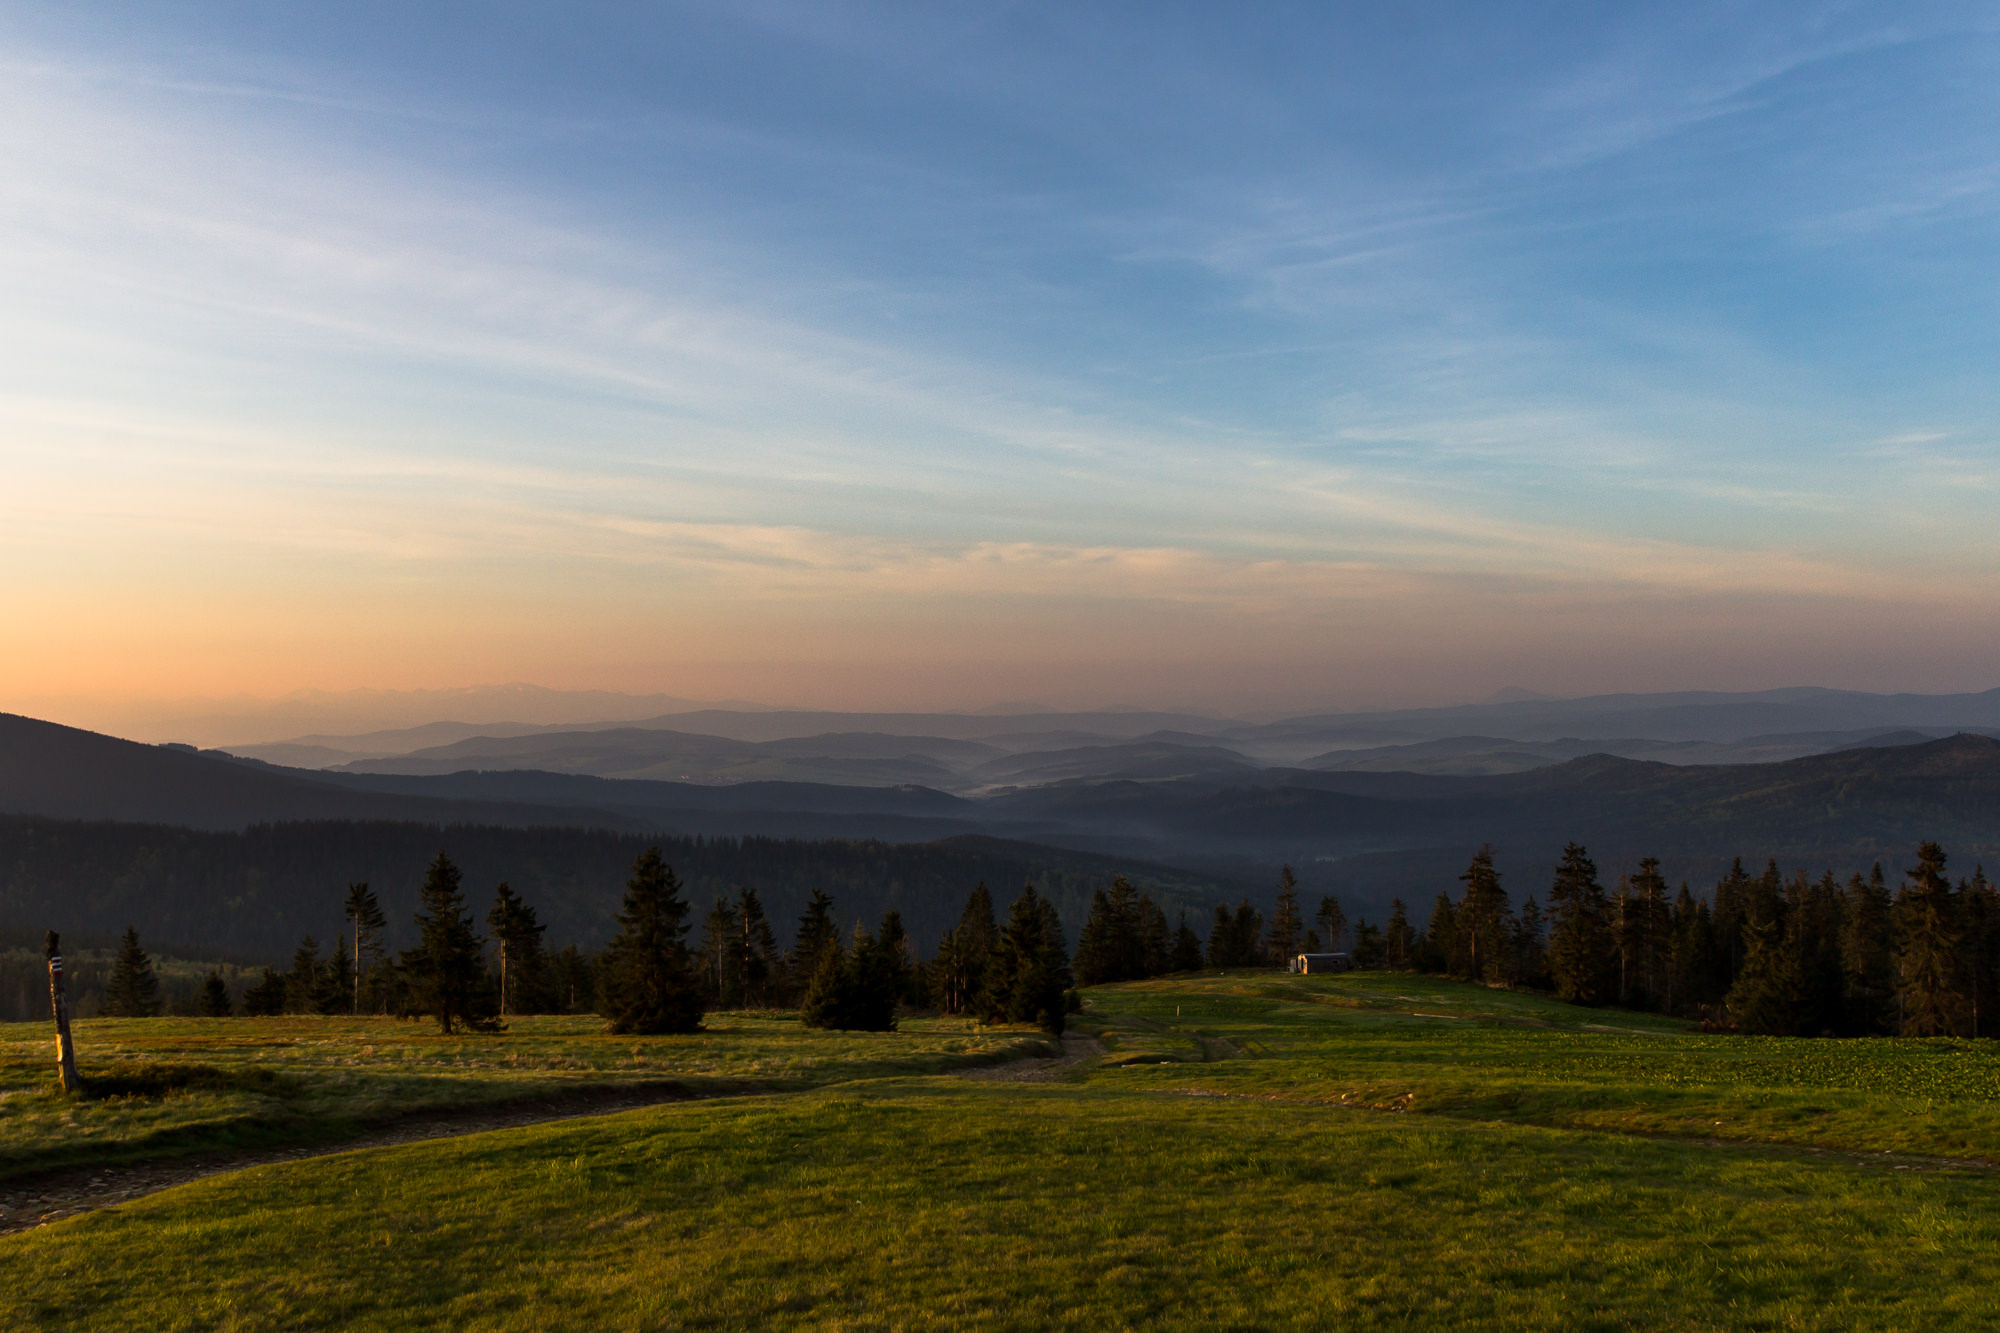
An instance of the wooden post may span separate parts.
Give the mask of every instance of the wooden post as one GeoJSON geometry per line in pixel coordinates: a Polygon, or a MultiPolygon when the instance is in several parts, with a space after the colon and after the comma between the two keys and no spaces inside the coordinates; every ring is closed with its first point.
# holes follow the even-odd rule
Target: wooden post
{"type": "Polygon", "coordinates": [[[54,930],[46,934],[45,950],[49,969],[52,1007],[57,1035],[57,1061],[60,1086],[65,1094],[75,1094],[81,1087],[76,1065],[63,974],[63,960],[59,950],[59,936],[54,930]]]}

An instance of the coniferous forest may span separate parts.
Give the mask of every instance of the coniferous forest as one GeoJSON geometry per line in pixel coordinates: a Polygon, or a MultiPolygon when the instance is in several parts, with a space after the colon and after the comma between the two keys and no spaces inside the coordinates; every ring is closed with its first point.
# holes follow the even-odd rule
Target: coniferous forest
{"type": "MultiPolygon", "coordinates": [[[[1269,895],[1217,901],[1213,882],[1177,872],[1102,880],[1101,859],[978,839],[918,846],[749,839],[641,839],[571,830],[453,829],[342,823],[269,826],[234,836],[150,827],[0,819],[0,888],[16,917],[59,913],[124,923],[124,935],[78,955],[77,1000],[84,1013],[424,1013],[448,1029],[499,1026],[509,1014],[604,1011],[617,1022],[684,1031],[705,1008],[798,1008],[811,1025],[861,1030],[893,1027],[898,1008],[1037,1023],[1059,1031],[1070,989],[1207,968],[1282,966],[1297,952],[1344,951],[1355,968],[1423,971],[1699,1021],[1707,1030],[1796,1036],[1990,1036],[2000,1029],[2000,893],[1977,865],[1964,874],[1936,843],[1921,843],[1907,865],[1817,875],[1738,859],[1711,885],[1670,884],[1655,858],[1607,878],[1580,844],[1567,846],[1548,885],[1508,886],[1492,849],[1481,849],[1421,917],[1420,893],[1393,900],[1380,922],[1349,914],[1334,894],[1306,896],[1288,866],[1269,895]],[[635,928],[631,888],[618,908],[615,885],[650,853],[671,882],[671,901],[635,928]],[[336,883],[338,865],[382,865],[393,854],[395,891],[369,879],[336,883]],[[233,961],[154,968],[140,937],[186,956],[233,961]],[[629,947],[636,929],[674,960],[649,973],[629,947]],[[468,848],[477,877],[446,853],[416,854],[444,837],[468,848]],[[241,965],[276,952],[271,932],[289,926],[286,963],[241,965]],[[988,879],[1030,886],[1002,902],[985,886],[988,879]],[[976,884],[962,908],[950,909],[952,880],[976,884]]],[[[41,1009],[41,961],[20,948],[0,957],[0,1014],[26,1018],[41,1009]]]]}

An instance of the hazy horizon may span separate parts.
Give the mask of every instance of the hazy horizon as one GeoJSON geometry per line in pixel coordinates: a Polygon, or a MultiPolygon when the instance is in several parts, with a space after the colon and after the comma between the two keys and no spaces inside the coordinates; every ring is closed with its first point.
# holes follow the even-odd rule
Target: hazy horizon
{"type": "Polygon", "coordinates": [[[2000,21],[1988,6],[1847,4],[1563,6],[939,8],[787,3],[550,11],[528,6],[27,5],[0,12],[0,627],[0,708],[130,730],[197,703],[526,679],[556,688],[862,710],[970,709],[1008,700],[1257,713],[1468,702],[1513,685],[1555,695],[1799,685],[1929,693],[1985,689],[1999,660],[2000,21]]]}
{"type": "MultiPolygon", "coordinates": [[[[952,705],[851,707],[739,699],[690,699],[667,695],[594,690],[561,690],[515,682],[449,689],[325,691],[299,690],[284,696],[102,702],[41,700],[41,707],[0,706],[0,710],[150,743],[181,742],[207,747],[262,744],[319,736],[353,737],[414,730],[437,723],[547,727],[645,721],[661,717],[715,712],[963,716],[1169,714],[1221,722],[1263,723],[1319,714],[1364,716],[1375,712],[1455,708],[1523,700],[1558,703],[1604,697],[1715,693],[1722,696],[1836,688],[1801,682],[1749,691],[1594,691],[1566,696],[1510,685],[1477,697],[1343,704],[1313,700],[1225,710],[1196,703],[1152,704],[1098,700],[1065,705],[1047,701],[1011,700],[952,705]]],[[[1961,691],[1861,691],[1916,696],[1975,695],[2000,685],[1961,691]]]]}

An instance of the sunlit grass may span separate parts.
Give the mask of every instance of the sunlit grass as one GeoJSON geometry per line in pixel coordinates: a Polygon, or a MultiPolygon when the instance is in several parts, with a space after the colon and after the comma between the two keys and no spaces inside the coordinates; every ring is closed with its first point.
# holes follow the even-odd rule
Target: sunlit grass
{"type": "Polygon", "coordinates": [[[81,1328],[993,1327],[1764,1328],[1975,1328],[2000,1315],[2000,1213],[1985,1175],[1909,1172],[1581,1133],[1266,1102],[1200,1100],[1092,1086],[897,1080],[786,1097],[696,1104],[264,1169],[201,1184],[0,1244],[0,1308],[15,1326],[81,1328]]]}
{"type": "MultiPolygon", "coordinates": [[[[740,1096],[246,1170],[0,1241],[0,1326],[31,1328],[955,1328],[1834,1329],[1987,1328],[2000,1318],[2000,1172],[1822,1147],[1977,1155],[1996,1137],[1994,1057],[1972,1043],[1822,1042],[1704,1037],[1675,1022],[1432,979],[1375,975],[1300,979],[1261,973],[1176,978],[1094,990],[1079,1025],[1104,1034],[1108,1055],[1040,1085],[912,1076],[911,1066],[993,1057],[1027,1036],[911,1022],[901,1034],[820,1034],[769,1016],[729,1017],[704,1037],[637,1044],[578,1025],[522,1026],[515,1065],[490,1063],[516,1038],[443,1040],[406,1024],[389,1072],[470,1086],[511,1077],[767,1077],[799,1092],[740,1096]]],[[[232,1067],[272,1069],[334,1089],[359,1072],[339,1027],[276,1024],[232,1067]]],[[[199,1025],[160,1048],[138,1027],[113,1044],[135,1061],[193,1057],[199,1025]]]]}
{"type": "Polygon", "coordinates": [[[792,1014],[722,1013],[709,1016],[706,1031],[688,1036],[636,1038],[608,1036],[601,1020],[586,1016],[516,1017],[499,1036],[443,1036],[432,1025],[382,1018],[81,1020],[75,1026],[79,1063],[91,1095],[63,1098],[54,1087],[51,1037],[45,1024],[0,1024],[0,1177],[63,1162],[239,1144],[322,1140],[400,1115],[632,1084],[674,1081],[696,1095],[808,1087],[839,1079],[941,1070],[1046,1049],[1041,1038],[1018,1030],[983,1030],[964,1020],[912,1019],[891,1035],[807,1031],[792,1014]]]}
{"type": "Polygon", "coordinates": [[[1094,990],[1086,1026],[1103,1029],[1121,1050],[1176,1040],[1181,1062],[1116,1072],[1122,1086],[1319,1100],[1523,1123],[1836,1148],[2000,1159],[2000,1045],[1956,1040],[1814,1040],[1701,1035],[1682,1022],[1649,1015],[1572,1007],[1545,998],[1436,979],[1377,973],[1306,979],[1244,972],[1130,984],[1094,990]],[[1214,1061],[1217,1050],[1241,1050],[1251,1059],[1214,1061]]]}

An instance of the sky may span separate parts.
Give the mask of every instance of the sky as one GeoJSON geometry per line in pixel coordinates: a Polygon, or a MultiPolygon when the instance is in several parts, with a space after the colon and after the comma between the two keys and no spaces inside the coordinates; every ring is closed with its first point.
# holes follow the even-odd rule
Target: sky
{"type": "Polygon", "coordinates": [[[1231,711],[1445,704],[1516,685],[1548,693],[1798,685],[1939,692],[2000,686],[2000,14],[1989,5],[1760,4],[731,4],[0,4],[0,709],[91,723],[198,701],[507,684],[860,709],[1137,705],[1231,711]]]}

